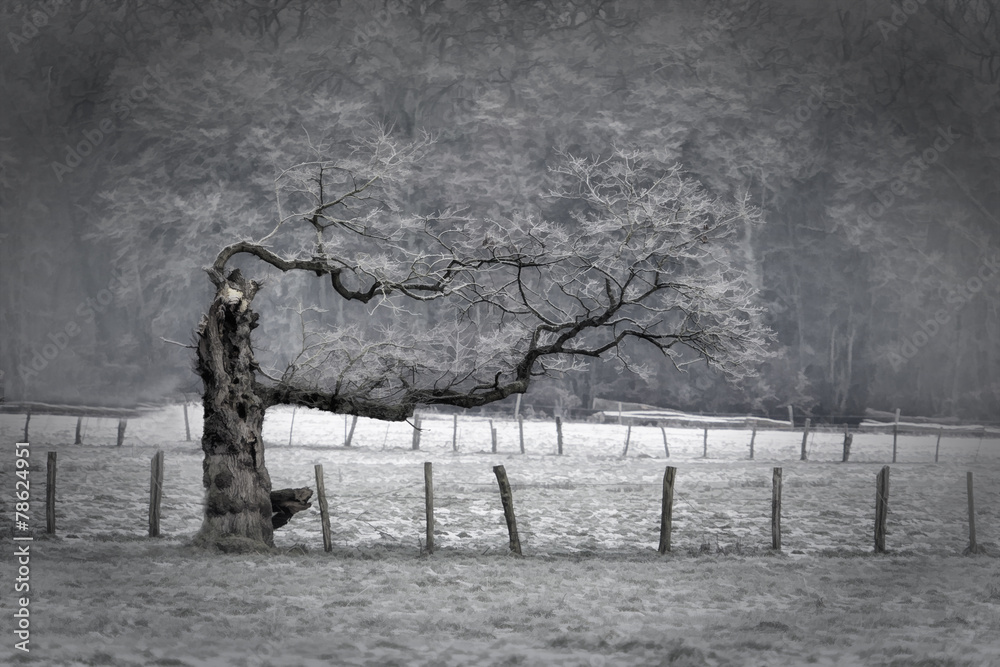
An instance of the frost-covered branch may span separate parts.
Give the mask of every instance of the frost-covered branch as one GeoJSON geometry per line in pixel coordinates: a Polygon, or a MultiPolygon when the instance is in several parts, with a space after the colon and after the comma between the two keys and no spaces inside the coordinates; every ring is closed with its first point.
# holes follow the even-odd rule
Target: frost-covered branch
{"type": "Polygon", "coordinates": [[[421,403],[475,407],[526,391],[533,377],[574,365],[576,359],[613,354],[625,368],[637,368],[629,352],[638,345],[656,348],[675,368],[683,366],[679,350],[686,349],[733,379],[750,374],[768,339],[731,245],[742,225],[755,223],[757,214],[744,201],[729,203],[712,196],[675,165],[662,165],[640,151],[619,149],[599,159],[564,155],[552,173],[564,186],[547,194],[539,211],[498,220],[473,219],[453,212],[424,216],[405,212],[398,187],[429,139],[399,147],[383,132],[343,164],[323,160],[305,161],[278,175],[284,186],[283,220],[261,242],[239,241],[222,249],[208,273],[217,284],[223,282],[228,263],[238,255],[249,255],[281,271],[311,273],[328,280],[341,299],[369,304],[372,321],[320,328],[302,335],[302,351],[278,382],[265,388],[267,404],[288,403],[388,419],[404,419],[421,403]],[[406,302],[439,309],[434,327],[405,309],[406,302]],[[299,241],[278,246],[278,228],[299,241]],[[298,228],[288,210],[298,210],[298,228]]]}

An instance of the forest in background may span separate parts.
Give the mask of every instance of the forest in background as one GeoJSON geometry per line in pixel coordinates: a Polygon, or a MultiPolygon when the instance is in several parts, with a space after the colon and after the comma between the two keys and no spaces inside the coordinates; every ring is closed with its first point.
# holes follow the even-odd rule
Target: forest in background
{"type": "MultiPolygon", "coordinates": [[[[650,352],[645,380],[604,362],[536,384],[525,400],[542,408],[590,407],[594,397],[649,403],[696,411],[777,413],[790,403],[814,416],[858,415],[866,408],[995,420],[1000,409],[1000,0],[812,1],[440,0],[436,1],[196,0],[58,0],[0,5],[0,96],[0,368],[5,399],[125,404],[198,393],[190,351],[162,339],[188,343],[213,294],[203,269],[225,244],[274,223],[274,176],[321,144],[335,156],[377,122],[404,140],[427,132],[437,139],[408,182],[408,206],[422,214],[457,207],[470,216],[499,219],[520,211],[547,217],[561,214],[546,198],[558,154],[603,155],[616,146],[637,146],[677,163],[719,197],[737,198],[748,192],[765,219],[739,239],[743,260],[777,340],[758,377],[733,386],[699,363],[680,371],[650,352]]],[[[282,277],[255,266],[268,280],[257,339],[259,351],[279,363],[296,350],[301,307],[318,306],[331,322],[375,325],[390,314],[343,302],[321,281],[282,277]]],[[[436,313],[417,309],[411,316],[431,327],[436,313]]]]}

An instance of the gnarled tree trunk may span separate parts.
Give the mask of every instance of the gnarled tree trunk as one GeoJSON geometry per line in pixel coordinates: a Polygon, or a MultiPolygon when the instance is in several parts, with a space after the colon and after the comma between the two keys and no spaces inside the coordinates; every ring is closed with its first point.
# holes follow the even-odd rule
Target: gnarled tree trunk
{"type": "Polygon", "coordinates": [[[273,546],[271,482],[265,463],[262,429],[266,405],[255,377],[256,366],[251,345],[251,332],[257,325],[258,315],[249,308],[260,284],[243,278],[238,269],[225,278],[214,276],[218,292],[198,330],[196,369],[204,384],[203,483],[207,491],[204,521],[195,543],[206,545],[217,545],[234,549],[273,546]]]}

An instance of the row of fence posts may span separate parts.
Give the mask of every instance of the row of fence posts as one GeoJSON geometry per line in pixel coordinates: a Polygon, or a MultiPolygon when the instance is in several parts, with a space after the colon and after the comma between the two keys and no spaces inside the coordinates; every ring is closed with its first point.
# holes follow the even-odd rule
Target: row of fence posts
{"type": "MultiPolygon", "coordinates": [[[[160,536],[160,522],[163,487],[164,463],[164,455],[163,451],[156,451],[151,460],[150,492],[148,520],[149,524],[149,537],[156,537],[160,536]]],[[[49,451],[47,455],[46,486],[46,533],[52,535],[56,534],[56,489],[57,467],[57,452],[49,451]]]]}
{"type": "MultiPolygon", "coordinates": [[[[812,429],[811,419],[806,418],[803,428],[800,452],[800,461],[808,461],[808,442],[812,429]]],[[[420,449],[422,419],[419,414],[414,416],[411,449],[415,451],[420,449]]],[[[842,462],[849,462],[854,435],[849,431],[849,426],[844,423],[844,432],[842,462]]],[[[555,420],[557,443],[557,455],[564,455],[562,418],[556,415],[555,420]]],[[[755,442],[759,425],[753,420],[749,448],[749,460],[755,460],[755,442]]],[[[520,454],[525,454],[525,446],[522,416],[517,415],[520,454]]],[[[497,430],[492,419],[488,419],[491,436],[491,452],[497,454],[497,430]]],[[[453,415],[452,446],[453,451],[458,452],[458,415],[453,415]]],[[[893,429],[893,443],[892,464],[897,462],[898,412],[897,421],[893,429]]],[[[709,427],[703,427],[703,458],[708,458],[709,427]]],[[[660,425],[666,459],[670,457],[670,450],[665,426],[660,425]]],[[[943,428],[938,428],[934,462],[939,463],[940,447],[943,428]]],[[[632,425],[627,425],[624,447],[622,457],[627,455],[631,437],[632,425]]],[[[349,436],[344,439],[348,447],[357,421],[356,415],[352,422],[349,436]]]]}
{"type": "MultiPolygon", "coordinates": [[[[808,440],[811,430],[811,419],[806,418],[802,433],[800,461],[808,461],[808,440]]],[[[412,450],[419,450],[422,420],[420,414],[415,414],[413,423],[412,450]]],[[[849,426],[845,423],[842,461],[848,463],[854,434],[849,433],[849,426]]],[[[900,412],[897,408],[893,428],[892,463],[897,463],[897,450],[900,412]]],[[[514,415],[518,423],[520,453],[525,454],[523,426],[523,418],[519,413],[519,400],[514,415]]],[[[563,439],[562,420],[560,416],[555,416],[557,440],[557,454],[563,455],[563,439]]],[[[348,432],[345,417],[345,446],[350,448],[357,423],[358,417],[354,415],[348,432]]],[[[122,417],[118,423],[116,445],[120,448],[123,444],[128,420],[122,417]]],[[[749,458],[753,461],[755,454],[755,442],[757,431],[757,421],[751,421],[752,430],[749,448],[749,458]]],[[[453,417],[452,449],[458,452],[458,417],[456,413],[453,417]]],[[[186,402],[183,406],[186,440],[191,441],[190,423],[188,413],[188,406],[186,402]]],[[[74,444],[82,444],[82,416],[78,416],[76,426],[74,444]]],[[[489,422],[491,432],[492,452],[497,453],[497,431],[491,418],[489,422]]],[[[29,426],[32,414],[30,408],[26,414],[23,442],[29,442],[29,426]]],[[[939,427],[935,451],[935,463],[939,463],[940,444],[944,429],[939,427]]],[[[703,458],[708,458],[708,426],[703,431],[703,458]]],[[[666,457],[670,457],[669,447],[665,427],[660,425],[666,457]]],[[[631,425],[628,425],[623,455],[627,455],[631,434],[631,425]]],[[[294,426],[295,410],[293,409],[290,426],[288,443],[291,447],[294,426]]],[[[789,405],[790,421],[793,408],[789,405]]]]}
{"type": "MultiPolygon", "coordinates": [[[[116,446],[120,447],[123,446],[128,421],[127,418],[120,418],[117,427],[117,431],[116,446]]],[[[190,423],[188,411],[188,405],[186,401],[183,405],[183,410],[185,430],[185,439],[190,442],[192,440],[191,436],[190,423]]],[[[75,430],[74,445],[82,445],[82,432],[83,416],[79,415],[76,422],[75,430]]],[[[31,420],[32,412],[30,408],[26,411],[26,417],[23,435],[23,442],[30,442],[29,433],[29,425],[31,420]]],[[[291,444],[291,434],[290,436],[289,444],[291,444]]],[[[294,422],[294,411],[293,413],[293,424],[294,422]]],[[[356,423],[357,417],[354,418],[356,423]]]]}
{"type": "MultiPolygon", "coordinates": [[[[887,553],[885,542],[889,502],[889,477],[890,467],[886,464],[876,476],[876,495],[874,540],[876,553],[887,553]]],[[[673,519],[673,499],[677,468],[667,465],[663,478],[660,529],[658,552],[664,554],[671,551],[671,539],[673,519]]],[[[522,549],[515,515],[512,491],[504,465],[496,465],[493,469],[498,483],[503,511],[508,531],[510,552],[522,556],[522,549]]],[[[774,467],[772,473],[771,533],[772,549],[778,551],[782,550],[781,527],[782,485],[782,467],[774,467]]],[[[426,517],[426,548],[428,553],[433,553],[434,546],[433,535],[434,518],[433,511],[432,462],[424,462],[426,517]]],[[[965,551],[966,555],[985,552],[976,542],[973,474],[970,470],[967,474],[967,490],[969,521],[969,545],[965,551]]]]}
{"type": "MultiPolygon", "coordinates": [[[[523,424],[523,418],[520,414],[520,403],[521,395],[517,395],[515,410],[515,418],[518,424],[519,444],[520,453],[525,454],[525,446],[523,424]]],[[[420,445],[421,421],[419,414],[414,414],[413,435],[411,446],[412,450],[419,450],[420,445]]],[[[491,435],[491,453],[498,453],[498,440],[497,431],[492,419],[488,419],[491,435]]],[[[452,450],[458,453],[458,414],[453,414],[452,450]]],[[[557,446],[558,453],[562,455],[562,428],[561,417],[556,416],[557,446]]],[[[358,417],[354,417],[355,423],[358,417]]]]}
{"type": "MultiPolygon", "coordinates": [[[[414,417],[411,446],[412,450],[419,450],[422,419],[418,413],[414,417]]],[[[808,460],[807,444],[811,426],[811,419],[806,418],[802,435],[800,460],[804,461],[808,460]]],[[[520,402],[519,394],[514,416],[518,423],[520,453],[525,454],[523,426],[523,417],[519,414],[520,402]]],[[[849,426],[844,424],[843,462],[848,462],[854,434],[849,433],[849,426]]],[[[893,429],[892,463],[897,463],[897,445],[900,411],[897,407],[893,429]]],[[[358,418],[356,414],[352,418],[349,432],[345,416],[345,447],[351,447],[358,418]]],[[[555,421],[557,436],[557,454],[563,455],[563,441],[562,420],[560,416],[556,416],[555,421]]],[[[749,448],[749,458],[753,461],[755,454],[755,442],[757,431],[757,423],[755,419],[752,423],[752,430],[749,448]]],[[[458,414],[453,416],[452,450],[458,452],[458,414]]],[[[127,419],[120,419],[118,427],[117,445],[122,447],[127,419]]],[[[491,418],[489,424],[491,432],[492,453],[497,453],[497,431],[491,418]]],[[[190,427],[187,402],[183,405],[185,425],[186,440],[191,441],[190,427]]],[[[703,430],[703,458],[708,458],[708,430],[707,426],[703,430]]],[[[665,426],[660,425],[666,457],[670,457],[669,448],[665,426]]],[[[935,463],[939,463],[940,442],[944,430],[939,428],[935,451],[935,463]]],[[[82,417],[77,419],[75,444],[81,444],[81,427],[82,417]]],[[[631,425],[628,425],[623,455],[627,455],[631,433],[631,425]]],[[[26,419],[24,434],[24,441],[28,441],[28,424],[31,414],[29,409],[26,419]]],[[[295,413],[293,408],[289,434],[289,445],[291,445],[295,413]]],[[[789,406],[790,421],[794,426],[793,407],[789,406]]]]}
{"type": "MultiPolygon", "coordinates": [[[[889,465],[881,467],[876,479],[876,494],[874,540],[876,553],[886,553],[885,541],[889,502],[889,465]]],[[[158,450],[151,459],[149,514],[149,537],[160,536],[160,520],[164,473],[164,452],[158,450]]],[[[671,538],[673,515],[673,499],[677,468],[667,465],[663,478],[660,531],[658,551],[663,554],[671,551],[671,538]]],[[[500,492],[501,502],[508,531],[510,551],[518,555],[522,553],[515,515],[512,491],[504,465],[493,466],[500,492]]],[[[781,551],[782,467],[774,467],[772,474],[772,497],[771,526],[772,548],[781,551]]],[[[56,486],[57,452],[47,452],[46,533],[55,535],[56,530],[56,486]]],[[[329,553],[332,549],[331,526],[322,465],[314,465],[317,498],[320,510],[324,548],[329,553]]],[[[434,552],[434,506],[432,462],[424,462],[426,537],[426,549],[429,554],[434,552]]],[[[969,532],[969,545],[965,553],[984,553],[976,540],[973,474],[970,470],[967,474],[967,489],[969,532]]]]}
{"type": "MultiPolygon", "coordinates": [[[[116,444],[119,447],[123,446],[128,421],[127,418],[120,418],[118,422],[116,444]]],[[[83,416],[78,416],[75,429],[74,445],[82,445],[82,426],[83,416]]],[[[26,412],[26,416],[23,433],[23,442],[30,442],[29,431],[29,427],[32,415],[32,411],[30,409],[26,412]]],[[[190,440],[190,432],[187,415],[187,407],[185,404],[185,424],[188,436],[187,439],[190,440]]]]}
{"type": "MultiPolygon", "coordinates": [[[[874,552],[887,553],[885,540],[889,505],[889,477],[890,467],[886,464],[876,476],[876,495],[874,541],[874,552]]],[[[677,468],[667,465],[663,478],[660,529],[658,552],[664,554],[671,551],[671,539],[673,519],[673,499],[677,468]]],[[[513,502],[513,496],[504,466],[498,464],[493,469],[499,485],[501,501],[508,530],[510,552],[522,555],[513,502]]],[[[771,527],[772,549],[778,551],[782,550],[781,529],[782,482],[782,467],[774,467],[772,473],[772,496],[771,527]]],[[[986,553],[976,540],[973,474],[970,470],[967,474],[967,488],[969,527],[969,544],[964,553],[969,554],[986,553]]],[[[427,493],[427,535],[428,553],[433,551],[433,520],[432,495],[430,479],[431,463],[427,461],[424,465],[427,493]]]]}

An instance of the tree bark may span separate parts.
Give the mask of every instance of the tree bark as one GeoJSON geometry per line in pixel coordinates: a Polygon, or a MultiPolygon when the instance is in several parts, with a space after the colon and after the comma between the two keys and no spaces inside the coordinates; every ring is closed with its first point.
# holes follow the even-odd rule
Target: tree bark
{"type": "Polygon", "coordinates": [[[204,384],[203,483],[206,490],[205,513],[202,527],[195,540],[197,544],[227,548],[257,548],[273,546],[271,481],[265,465],[264,448],[261,434],[265,411],[264,390],[256,383],[255,372],[257,368],[251,345],[251,332],[257,325],[258,315],[249,307],[260,285],[243,278],[238,269],[227,277],[213,276],[217,289],[216,296],[198,330],[197,361],[196,369],[204,384]]]}

